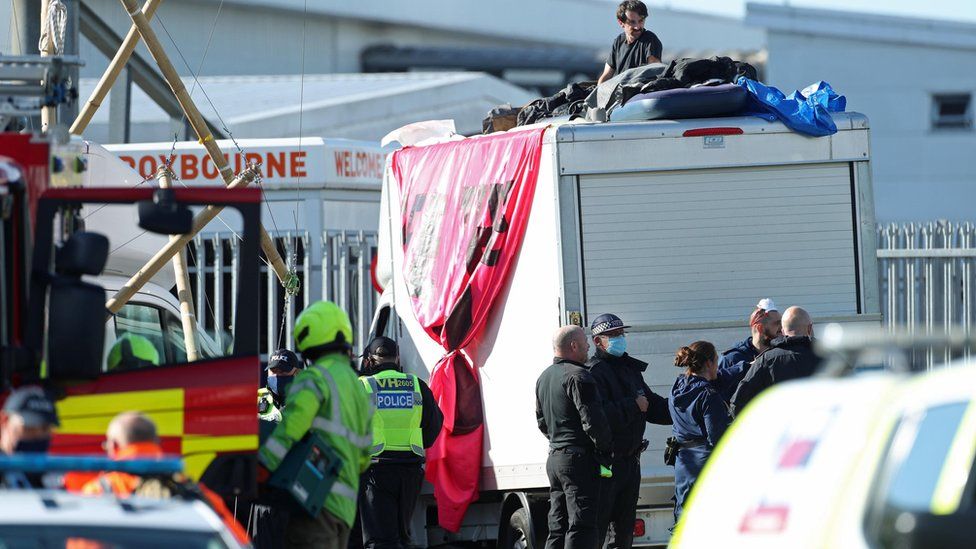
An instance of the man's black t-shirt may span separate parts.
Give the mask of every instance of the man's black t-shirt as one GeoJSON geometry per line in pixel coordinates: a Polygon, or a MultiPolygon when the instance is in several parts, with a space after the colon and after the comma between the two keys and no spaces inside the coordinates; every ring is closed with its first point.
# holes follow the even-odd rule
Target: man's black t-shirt
{"type": "Polygon", "coordinates": [[[649,30],[644,29],[640,36],[631,44],[626,43],[626,34],[622,33],[616,38],[612,46],[611,51],[606,61],[615,74],[619,74],[627,70],[647,64],[649,55],[661,59],[663,45],[655,34],[649,30]]]}

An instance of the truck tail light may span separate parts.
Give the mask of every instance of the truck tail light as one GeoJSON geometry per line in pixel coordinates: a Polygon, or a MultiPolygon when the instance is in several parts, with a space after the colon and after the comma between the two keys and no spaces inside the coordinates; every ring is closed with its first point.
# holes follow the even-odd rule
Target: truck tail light
{"type": "Polygon", "coordinates": [[[633,532],[633,537],[636,538],[643,537],[646,533],[646,528],[644,520],[639,518],[635,520],[633,532]]]}
{"type": "Polygon", "coordinates": [[[742,129],[737,127],[714,127],[712,128],[699,128],[687,130],[682,133],[683,137],[713,136],[718,135],[741,135],[744,133],[742,129]]]}

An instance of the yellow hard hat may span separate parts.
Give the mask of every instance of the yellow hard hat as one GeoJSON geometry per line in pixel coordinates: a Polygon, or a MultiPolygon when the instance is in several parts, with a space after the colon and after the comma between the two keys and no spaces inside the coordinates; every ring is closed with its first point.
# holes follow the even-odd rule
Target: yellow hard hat
{"type": "Polygon", "coordinates": [[[306,355],[351,348],[353,342],[352,327],[348,315],[334,303],[329,301],[318,301],[305,309],[298,317],[295,323],[294,330],[297,350],[306,355]]]}

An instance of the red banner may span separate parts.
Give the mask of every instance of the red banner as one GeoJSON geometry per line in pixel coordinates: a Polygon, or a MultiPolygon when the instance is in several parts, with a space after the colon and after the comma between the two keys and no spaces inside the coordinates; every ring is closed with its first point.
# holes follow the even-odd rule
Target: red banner
{"type": "Polygon", "coordinates": [[[483,417],[478,370],[460,350],[479,337],[517,255],[528,220],[537,179],[544,128],[399,150],[393,156],[393,172],[400,186],[404,258],[403,273],[416,317],[430,336],[441,344],[446,353],[431,373],[430,386],[445,417],[444,428],[434,447],[427,452],[427,477],[435,487],[440,527],[457,532],[469,504],[478,498],[483,438],[483,417]]]}

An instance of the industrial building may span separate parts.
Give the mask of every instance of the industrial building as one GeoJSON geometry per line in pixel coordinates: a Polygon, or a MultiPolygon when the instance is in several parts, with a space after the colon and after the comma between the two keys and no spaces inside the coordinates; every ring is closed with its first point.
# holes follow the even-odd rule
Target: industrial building
{"type": "Polygon", "coordinates": [[[872,157],[876,211],[879,222],[900,222],[937,220],[972,221],[976,212],[976,134],[973,99],[976,88],[976,24],[749,3],[747,7],[746,23],[766,30],[768,54],[766,79],[786,92],[803,87],[818,80],[827,81],[848,98],[848,109],[867,114],[872,127],[872,157]]]}

